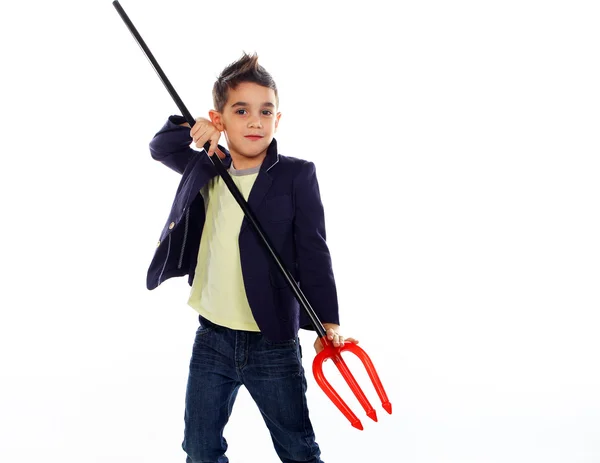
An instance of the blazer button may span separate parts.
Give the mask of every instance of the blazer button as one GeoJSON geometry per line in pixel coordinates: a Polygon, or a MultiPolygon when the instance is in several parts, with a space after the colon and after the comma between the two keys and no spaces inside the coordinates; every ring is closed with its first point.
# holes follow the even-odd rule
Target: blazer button
{"type": "Polygon", "coordinates": [[[159,240],[156,245],[156,247],[160,247],[159,246],[161,243],[161,241],[159,240]]]}
{"type": "Polygon", "coordinates": [[[173,223],[172,221],[169,226],[169,229],[173,229],[175,225],[174,221],[173,223]]]}

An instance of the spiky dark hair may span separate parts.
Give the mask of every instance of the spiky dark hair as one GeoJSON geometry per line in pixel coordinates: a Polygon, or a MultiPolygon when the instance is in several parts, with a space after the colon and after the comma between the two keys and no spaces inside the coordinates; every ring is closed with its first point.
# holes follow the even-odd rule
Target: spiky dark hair
{"type": "Polygon", "coordinates": [[[227,66],[221,73],[214,84],[213,89],[213,99],[214,107],[217,111],[222,112],[227,101],[229,89],[235,89],[240,83],[247,82],[251,82],[272,89],[275,93],[277,107],[279,104],[278,91],[275,83],[271,75],[266,71],[264,67],[258,64],[258,57],[256,53],[250,55],[244,52],[241,58],[227,66]]]}

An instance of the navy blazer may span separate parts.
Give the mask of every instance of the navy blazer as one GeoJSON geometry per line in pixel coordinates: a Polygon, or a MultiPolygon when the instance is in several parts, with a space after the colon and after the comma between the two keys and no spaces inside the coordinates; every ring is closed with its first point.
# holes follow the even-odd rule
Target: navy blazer
{"type": "MultiPolygon", "coordinates": [[[[285,268],[290,271],[322,323],[339,323],[338,302],[329,249],[327,245],[323,209],[314,164],[306,160],[280,155],[277,150],[277,143],[273,138],[248,198],[248,204],[279,255],[285,268]]],[[[153,290],[169,278],[187,275],[191,287],[194,278],[200,241],[205,220],[205,206],[200,190],[209,180],[217,175],[216,169],[204,151],[198,151],[191,148],[190,128],[179,125],[186,121],[182,116],[171,116],[149,144],[152,157],[182,175],[169,216],[163,229],[147,274],[147,289],[153,290]]],[[[263,334],[273,341],[289,340],[297,336],[298,328],[313,329],[307,316],[249,221],[244,216],[239,235],[239,248],[244,285],[249,304],[257,324],[263,334]]],[[[220,147],[227,157],[221,161],[228,168],[231,163],[231,158],[226,148],[220,147]]]]}

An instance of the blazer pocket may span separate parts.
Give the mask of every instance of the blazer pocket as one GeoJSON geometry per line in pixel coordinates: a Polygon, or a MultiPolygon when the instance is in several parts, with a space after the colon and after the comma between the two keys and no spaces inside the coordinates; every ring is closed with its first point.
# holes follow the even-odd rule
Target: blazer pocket
{"type": "Polygon", "coordinates": [[[268,220],[273,223],[291,222],[293,218],[294,213],[291,195],[282,195],[266,199],[266,207],[268,220]]]}

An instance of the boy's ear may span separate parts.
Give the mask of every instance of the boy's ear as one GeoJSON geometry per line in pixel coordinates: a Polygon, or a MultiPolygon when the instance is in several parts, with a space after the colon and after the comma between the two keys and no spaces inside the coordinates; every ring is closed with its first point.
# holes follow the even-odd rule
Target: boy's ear
{"type": "Polygon", "coordinates": [[[223,131],[224,127],[223,126],[222,117],[221,113],[215,110],[211,110],[210,109],[209,114],[210,119],[213,124],[219,131],[223,131]]]}
{"type": "Polygon", "coordinates": [[[275,130],[276,132],[279,124],[279,121],[281,117],[281,112],[278,112],[276,115],[275,128],[275,130]]]}

